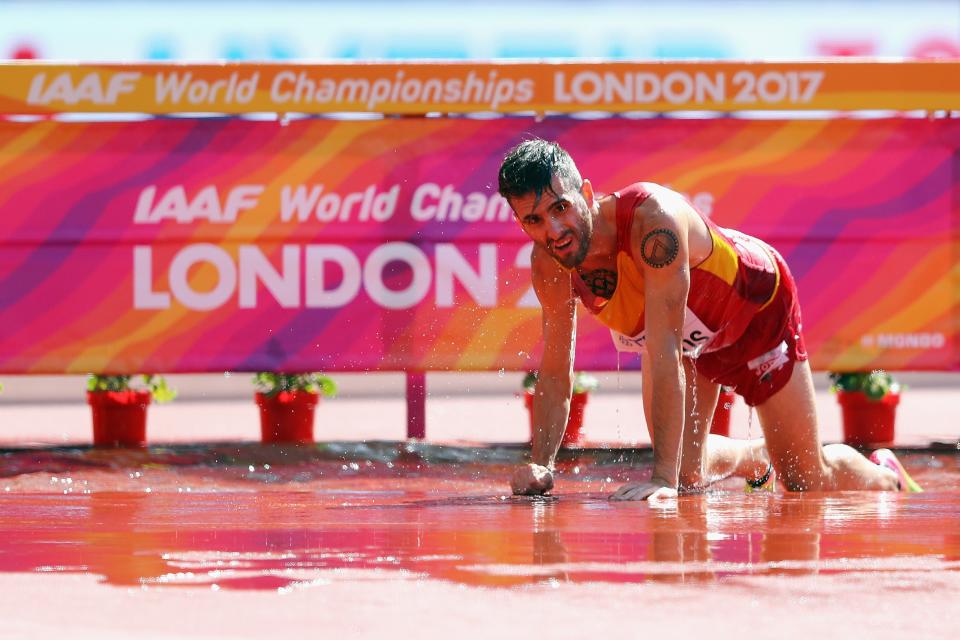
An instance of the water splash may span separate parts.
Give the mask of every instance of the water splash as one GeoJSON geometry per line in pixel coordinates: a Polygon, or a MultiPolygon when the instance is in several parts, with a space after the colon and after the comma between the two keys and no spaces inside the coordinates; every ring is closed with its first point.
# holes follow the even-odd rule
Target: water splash
{"type": "MultiPolygon", "coordinates": [[[[703,474],[703,453],[700,449],[699,433],[700,429],[700,421],[698,391],[697,379],[698,375],[695,358],[690,358],[690,364],[692,379],[688,387],[692,396],[691,401],[690,416],[692,423],[693,442],[695,449],[689,453],[695,456],[698,461],[699,472],[703,474]]],[[[684,434],[682,429],[681,432],[680,455],[678,456],[677,473],[678,471],[677,486],[679,486],[679,472],[683,458],[683,446],[684,434]]]]}
{"type": "Polygon", "coordinates": [[[690,416],[692,419],[693,434],[696,436],[699,432],[700,426],[700,416],[699,411],[697,377],[696,360],[691,357],[690,362],[693,378],[690,388],[692,396],[690,416]]]}
{"type": "MultiPolygon", "coordinates": [[[[616,352],[616,375],[617,393],[619,398],[622,391],[621,378],[621,353],[618,349],[616,352]]],[[[623,439],[621,429],[620,402],[617,402],[615,406],[615,419],[616,425],[617,441],[622,443],[623,439]]],[[[960,447],[960,443],[958,443],[958,447],[960,447]]]]}

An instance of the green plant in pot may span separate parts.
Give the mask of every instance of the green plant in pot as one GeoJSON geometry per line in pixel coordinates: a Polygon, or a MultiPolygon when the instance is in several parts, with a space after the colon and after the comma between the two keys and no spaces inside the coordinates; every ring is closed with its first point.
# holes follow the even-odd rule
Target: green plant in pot
{"type": "MultiPolygon", "coordinates": [[[[599,384],[597,378],[584,372],[575,372],[569,415],[561,446],[566,446],[581,443],[584,411],[590,392],[598,388],[599,384]]],[[[534,371],[530,371],[524,376],[522,384],[524,391],[524,401],[530,417],[531,439],[534,427],[533,402],[538,373],[534,371]]]]}
{"type": "Polygon", "coordinates": [[[880,369],[868,372],[833,372],[828,375],[834,391],[858,392],[875,401],[879,401],[889,394],[899,394],[902,386],[887,372],[880,369]]]}
{"type": "Polygon", "coordinates": [[[146,445],[146,418],[147,408],[152,400],[160,403],[172,401],[176,396],[176,391],[170,388],[163,377],[151,374],[135,375],[121,375],[89,374],[87,382],[87,400],[93,415],[94,446],[134,447],[146,445]]]}
{"type": "Polygon", "coordinates": [[[890,444],[894,441],[896,408],[900,400],[901,385],[887,372],[880,369],[867,372],[833,372],[828,375],[832,385],[831,389],[836,393],[842,410],[844,442],[851,445],[864,447],[890,444]]]}
{"type": "Polygon", "coordinates": [[[257,372],[253,379],[257,389],[255,399],[260,411],[262,443],[312,443],[315,408],[321,397],[334,397],[338,390],[333,378],[317,372],[295,373],[257,372]]]}

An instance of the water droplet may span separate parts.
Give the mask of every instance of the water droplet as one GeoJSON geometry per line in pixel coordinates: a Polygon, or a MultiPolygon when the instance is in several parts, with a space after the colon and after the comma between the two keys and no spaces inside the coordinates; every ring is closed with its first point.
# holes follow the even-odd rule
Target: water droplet
{"type": "Polygon", "coordinates": [[[498,371],[498,377],[504,377],[505,373],[505,369],[504,368],[500,368],[498,371]]]}
{"type": "Polygon", "coordinates": [[[232,372],[225,371],[222,375],[226,378],[230,378],[232,374],[230,373],[232,372]]]}
{"type": "Polygon", "coordinates": [[[249,465],[248,467],[248,471],[251,473],[253,473],[255,471],[255,467],[253,465],[249,465]]]}
{"type": "Polygon", "coordinates": [[[219,591],[220,589],[219,585],[215,583],[212,583],[210,589],[211,587],[211,591],[219,591]]]}
{"type": "Polygon", "coordinates": [[[263,467],[266,470],[268,470],[272,467],[268,464],[264,464],[263,467]]]}

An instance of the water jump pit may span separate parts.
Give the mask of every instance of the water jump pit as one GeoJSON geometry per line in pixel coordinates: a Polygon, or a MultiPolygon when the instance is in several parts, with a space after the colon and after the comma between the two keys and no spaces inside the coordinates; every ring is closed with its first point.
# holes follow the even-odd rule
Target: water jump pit
{"type": "Polygon", "coordinates": [[[404,625],[430,637],[541,633],[562,637],[604,634],[619,637],[645,630],[728,638],[761,626],[782,637],[868,633],[872,637],[951,637],[958,623],[949,613],[960,595],[960,456],[954,447],[898,451],[903,461],[926,490],[921,494],[855,492],[796,494],[744,491],[742,482],[731,478],[705,493],[658,504],[608,502],[607,497],[620,483],[648,477],[653,456],[648,449],[585,449],[561,451],[558,483],[551,497],[527,498],[509,496],[508,476],[526,453],[521,446],[456,447],[416,443],[378,442],[279,447],[250,444],[189,445],[126,450],[83,448],[7,449],[0,452],[0,609],[7,637],[49,637],[68,627],[72,637],[261,637],[277,631],[381,637],[404,625]]]}

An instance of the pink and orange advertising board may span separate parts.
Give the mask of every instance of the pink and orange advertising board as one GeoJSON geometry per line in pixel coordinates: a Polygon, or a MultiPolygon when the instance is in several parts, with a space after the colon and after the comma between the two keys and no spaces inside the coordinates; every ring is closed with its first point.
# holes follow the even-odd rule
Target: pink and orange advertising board
{"type": "MultiPolygon", "coordinates": [[[[522,370],[538,364],[540,320],[529,278],[529,245],[496,190],[497,169],[506,150],[526,137],[539,136],[565,145],[598,189],[607,193],[638,180],[660,182],[681,192],[717,223],[760,236],[783,252],[799,283],[806,337],[815,369],[958,369],[960,121],[916,118],[787,120],[623,118],[455,118],[295,119],[287,122],[218,118],[184,118],[102,122],[0,121],[0,371],[12,373],[76,372],[296,370],[522,370]]],[[[581,312],[576,367],[603,370],[638,367],[633,357],[619,361],[606,329],[581,312]]]]}
{"type": "Polygon", "coordinates": [[[494,112],[578,112],[590,109],[608,112],[699,110],[722,111],[757,110],[849,110],[853,109],[934,110],[960,109],[960,63],[948,60],[916,61],[871,61],[840,59],[815,61],[758,62],[712,61],[691,62],[577,61],[527,62],[461,62],[227,63],[190,64],[148,63],[83,65],[56,63],[16,62],[0,64],[0,113],[112,112],[173,113],[215,112],[232,114],[258,112],[284,113],[367,112],[399,114],[494,112]]]}

